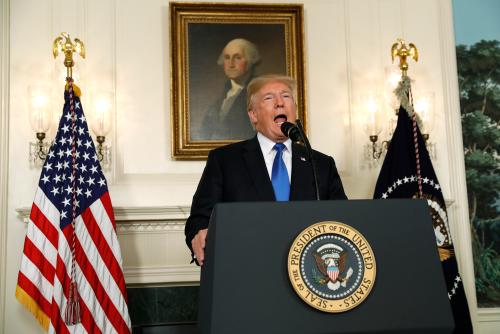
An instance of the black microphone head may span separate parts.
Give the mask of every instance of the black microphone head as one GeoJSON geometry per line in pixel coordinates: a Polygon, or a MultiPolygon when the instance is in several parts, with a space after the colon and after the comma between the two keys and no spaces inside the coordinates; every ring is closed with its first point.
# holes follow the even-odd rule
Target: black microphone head
{"type": "Polygon", "coordinates": [[[284,122],[283,124],[282,122],[281,129],[282,133],[293,141],[300,141],[301,137],[300,132],[296,125],[292,123],[288,122],[284,122]]]}
{"type": "Polygon", "coordinates": [[[288,122],[283,122],[281,125],[281,130],[284,135],[288,137],[288,133],[291,128],[296,126],[295,124],[288,122]]]}

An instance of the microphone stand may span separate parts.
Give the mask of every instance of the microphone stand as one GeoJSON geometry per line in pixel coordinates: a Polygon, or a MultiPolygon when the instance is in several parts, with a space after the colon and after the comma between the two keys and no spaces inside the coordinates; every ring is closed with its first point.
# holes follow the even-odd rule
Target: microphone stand
{"type": "Polygon", "coordinates": [[[300,120],[298,118],[296,121],[296,125],[302,138],[307,150],[312,169],[313,176],[315,189],[316,196],[316,200],[320,200],[319,190],[317,177],[316,170],[315,162],[313,158],[313,152],[310,144],[307,137],[306,136],[300,120]]]}

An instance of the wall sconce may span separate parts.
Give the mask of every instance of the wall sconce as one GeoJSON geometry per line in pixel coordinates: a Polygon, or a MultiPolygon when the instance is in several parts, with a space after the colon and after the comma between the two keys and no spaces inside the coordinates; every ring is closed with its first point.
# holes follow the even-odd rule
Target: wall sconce
{"type": "MultiPolygon", "coordinates": [[[[377,94],[371,94],[361,97],[359,106],[362,111],[363,117],[363,129],[368,136],[371,143],[365,146],[365,157],[372,160],[379,160],[387,150],[390,143],[390,139],[381,139],[380,135],[384,129],[384,125],[387,124],[388,132],[387,138],[391,138],[394,130],[397,119],[396,117],[398,109],[387,94],[383,99],[377,94]],[[391,110],[391,113],[384,112],[384,110],[391,110]]],[[[434,93],[426,91],[418,91],[413,94],[413,105],[419,119],[419,127],[425,142],[429,154],[432,159],[436,158],[436,145],[429,140],[434,123],[434,93]]]]}
{"type": "Polygon", "coordinates": [[[91,96],[90,110],[89,114],[90,118],[89,123],[96,137],[97,144],[96,151],[99,162],[100,161],[102,168],[106,168],[110,166],[111,162],[111,151],[110,146],[105,144],[106,136],[111,128],[111,116],[113,96],[110,92],[102,92],[91,96]]]}
{"type": "MultiPolygon", "coordinates": [[[[418,61],[418,51],[415,45],[411,43],[406,46],[405,41],[398,38],[397,42],[392,45],[391,50],[391,56],[393,63],[396,56],[399,57],[399,69],[401,73],[393,67],[385,67],[385,76],[384,91],[388,94],[385,99],[384,106],[390,106],[390,109],[397,115],[399,110],[400,104],[411,103],[417,117],[418,126],[423,137],[428,151],[431,158],[435,158],[435,145],[429,142],[430,133],[434,120],[434,94],[429,92],[421,92],[413,95],[411,88],[405,90],[410,96],[399,97],[405,102],[399,101],[396,95],[401,93],[399,85],[405,83],[402,79],[407,78],[407,73],[408,67],[407,58],[418,61]]],[[[388,148],[390,144],[390,140],[385,140],[378,144],[379,136],[382,131],[382,107],[379,99],[373,94],[363,99],[361,108],[365,111],[364,124],[364,130],[368,134],[371,144],[371,158],[377,161],[388,148]]],[[[395,128],[396,121],[391,115],[389,121],[389,137],[391,139],[395,128]]],[[[365,152],[368,152],[366,145],[365,152]]]]}
{"type": "Polygon", "coordinates": [[[52,113],[50,107],[50,89],[46,86],[30,86],[28,88],[29,118],[31,126],[36,135],[37,141],[29,143],[29,160],[32,165],[42,165],[49,151],[51,144],[45,141],[46,135],[52,124],[52,113]]]}
{"type": "Polygon", "coordinates": [[[371,144],[367,144],[365,148],[365,155],[366,159],[377,162],[382,157],[387,150],[397,123],[397,114],[399,110],[400,103],[394,92],[396,88],[401,80],[401,71],[397,68],[393,66],[387,66],[385,69],[385,76],[383,85],[383,94],[370,94],[361,99],[361,109],[364,115],[364,128],[366,133],[369,137],[371,144]],[[381,138],[381,134],[385,127],[386,129],[384,138],[381,138]]]}
{"type": "Polygon", "coordinates": [[[364,116],[363,119],[363,129],[368,136],[371,143],[371,151],[367,146],[367,153],[370,154],[371,158],[377,160],[381,157],[383,151],[387,149],[389,142],[385,140],[380,143],[379,138],[380,134],[384,128],[383,124],[385,119],[381,99],[379,94],[371,93],[362,97],[361,96],[360,107],[363,111],[364,116]]]}
{"type": "MultiPolygon", "coordinates": [[[[361,98],[360,106],[363,116],[363,123],[364,129],[371,143],[365,146],[365,155],[367,159],[374,160],[379,160],[387,149],[390,143],[397,121],[397,116],[400,106],[400,102],[394,92],[401,79],[401,70],[393,66],[389,66],[385,68],[385,78],[383,88],[384,93],[382,97],[380,95],[371,93],[361,98]],[[385,125],[386,125],[387,140],[382,140],[380,135],[385,125]],[[386,112],[381,111],[386,110],[386,112]]],[[[434,123],[434,93],[429,91],[415,91],[413,94],[413,106],[420,120],[419,127],[425,142],[429,154],[432,159],[436,158],[436,146],[429,139],[434,123]]]]}
{"type": "MultiPolygon", "coordinates": [[[[52,144],[45,140],[48,132],[52,125],[52,116],[50,99],[51,95],[50,90],[47,86],[30,86],[28,89],[29,118],[31,126],[36,135],[37,141],[35,142],[29,141],[29,161],[34,166],[41,166],[44,162],[52,144]]],[[[95,135],[97,144],[96,151],[98,159],[103,169],[107,169],[111,163],[111,150],[109,145],[104,144],[107,135],[111,127],[111,108],[113,99],[111,93],[100,93],[90,98],[89,122],[88,123],[95,135]]]]}

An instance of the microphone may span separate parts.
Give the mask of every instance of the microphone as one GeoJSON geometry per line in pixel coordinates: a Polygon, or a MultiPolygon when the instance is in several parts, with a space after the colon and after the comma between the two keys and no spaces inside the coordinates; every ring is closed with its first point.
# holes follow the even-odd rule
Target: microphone
{"type": "Polygon", "coordinates": [[[301,141],[304,143],[311,165],[312,172],[314,183],[315,190],[316,200],[320,200],[319,190],[316,169],[315,162],[313,158],[312,149],[303,129],[301,122],[297,119],[295,124],[288,122],[283,122],[280,128],[283,134],[294,142],[301,141]]]}
{"type": "Polygon", "coordinates": [[[283,122],[281,126],[281,130],[284,135],[289,138],[293,141],[296,142],[301,140],[301,136],[299,128],[295,124],[288,122],[283,122]]]}

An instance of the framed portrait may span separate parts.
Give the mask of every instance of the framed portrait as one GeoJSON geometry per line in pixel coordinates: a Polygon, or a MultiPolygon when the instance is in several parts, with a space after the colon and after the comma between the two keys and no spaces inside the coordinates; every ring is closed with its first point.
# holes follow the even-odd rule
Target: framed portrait
{"type": "Polygon", "coordinates": [[[197,160],[206,159],[210,150],[222,145],[250,138],[256,134],[247,115],[247,100],[246,85],[255,77],[266,74],[285,74],[297,80],[297,115],[307,130],[305,95],[303,9],[302,4],[247,4],[225,3],[193,3],[171,2],[169,5],[170,15],[171,78],[172,155],[174,159],[185,160],[197,160]]]}

